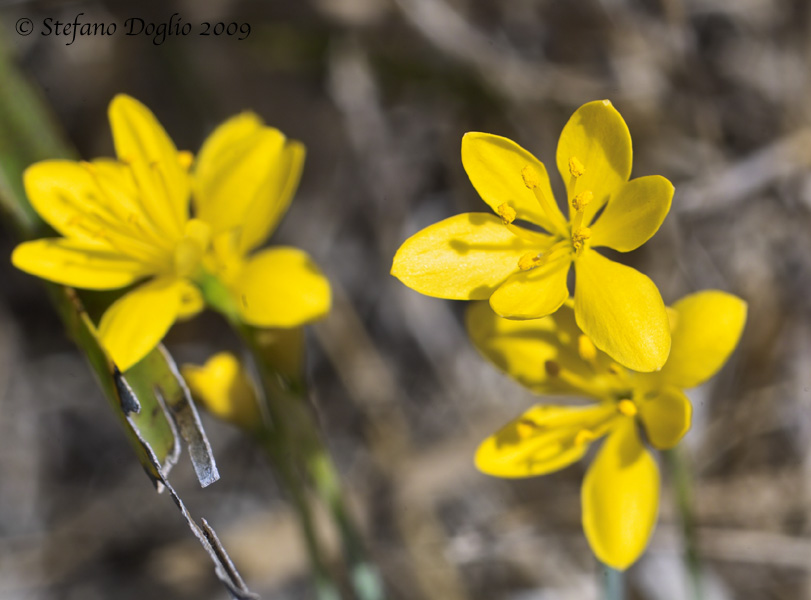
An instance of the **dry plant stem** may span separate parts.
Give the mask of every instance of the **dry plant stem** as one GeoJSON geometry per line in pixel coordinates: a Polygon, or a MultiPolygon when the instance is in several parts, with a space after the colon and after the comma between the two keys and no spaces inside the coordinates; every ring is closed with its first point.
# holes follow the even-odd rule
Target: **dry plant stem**
{"type": "Polygon", "coordinates": [[[606,565],[602,565],[603,587],[604,592],[603,595],[604,600],[623,600],[626,598],[624,574],[622,571],[613,568],[606,565]]]}
{"type": "Polygon", "coordinates": [[[683,450],[678,447],[664,452],[665,458],[672,475],[678,510],[680,515],[684,545],[684,559],[690,575],[693,600],[703,600],[704,596],[701,572],[701,560],[698,549],[693,503],[692,477],[688,458],[683,450]]]}

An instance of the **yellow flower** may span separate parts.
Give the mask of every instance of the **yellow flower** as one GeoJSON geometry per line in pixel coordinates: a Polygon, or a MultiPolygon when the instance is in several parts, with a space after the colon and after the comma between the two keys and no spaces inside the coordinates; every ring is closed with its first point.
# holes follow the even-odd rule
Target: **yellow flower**
{"type": "Polygon", "coordinates": [[[286,211],[298,185],[305,154],[304,145],[288,139],[278,130],[267,126],[253,113],[243,113],[224,122],[204,141],[193,171],[194,205],[197,217],[211,226],[213,250],[205,264],[228,286],[243,321],[256,326],[283,328],[295,327],[326,315],[330,310],[331,294],[329,283],[309,256],[301,250],[290,247],[272,247],[247,256],[272,233],[286,211]]]}
{"type": "Polygon", "coordinates": [[[181,367],[182,374],[195,398],[213,415],[249,431],[254,431],[262,427],[262,419],[254,387],[238,359],[230,353],[222,352],[213,356],[202,366],[186,364],[181,367]]]}
{"type": "Polygon", "coordinates": [[[64,237],[37,240],[20,244],[11,255],[13,264],[24,271],[54,282],[85,289],[104,290],[122,288],[146,278],[151,279],[128,292],[110,306],[101,319],[99,330],[101,340],[120,369],[126,370],[154,348],[178,317],[189,316],[200,310],[202,303],[200,293],[190,282],[209,243],[209,226],[187,214],[190,185],[187,171],[189,156],[179,152],[151,112],[134,99],[119,94],[110,104],[109,115],[118,160],[102,159],[86,162],[52,160],[35,163],[24,172],[24,184],[30,202],[43,219],[64,237]]]}
{"type": "Polygon", "coordinates": [[[562,131],[557,148],[557,167],[565,181],[570,215],[565,219],[554,199],[546,167],[530,153],[507,138],[481,133],[467,133],[462,140],[462,163],[477,192],[498,216],[485,213],[467,213],[451,217],[419,232],[404,242],[394,258],[392,273],[415,291],[447,299],[488,300],[495,313],[510,319],[535,319],[554,313],[569,296],[567,281],[570,265],[574,265],[577,275],[573,302],[577,324],[599,348],[623,365],[638,371],[655,371],[665,363],[671,345],[666,310],[655,284],[640,272],[615,262],[593,250],[603,246],[626,253],[640,246],[656,233],[669,210],[673,192],[671,182],[657,175],[629,180],[632,161],[631,138],[624,120],[608,100],[587,103],[576,111],[562,131]],[[516,225],[516,219],[541,227],[544,233],[516,225]]]}
{"type": "Polygon", "coordinates": [[[498,318],[484,302],[473,305],[468,312],[467,325],[472,340],[481,353],[502,370],[536,392],[590,396],[600,403],[583,406],[537,405],[484,441],[476,452],[476,466],[487,474],[507,478],[531,477],[557,471],[580,459],[595,440],[606,437],[584,480],[581,494],[583,527],[592,550],[602,562],[620,570],[632,565],[645,549],[656,522],[658,512],[659,474],[656,462],[642,441],[639,428],[644,429],[646,440],[657,449],[673,448],[690,427],[691,405],[682,390],[705,382],[721,368],[738,343],[746,318],[746,304],[737,297],[718,291],[704,291],[682,298],[669,311],[672,333],[672,349],[666,365],[657,373],[641,373],[625,370],[604,353],[597,351],[577,326],[570,302],[554,315],[541,320],[517,321],[498,318]]]}
{"type": "Polygon", "coordinates": [[[105,290],[121,288],[151,278],[116,300],[102,316],[98,330],[102,343],[122,372],[136,363],[160,341],[176,319],[191,316],[203,309],[206,269],[214,269],[232,291],[244,322],[258,326],[295,327],[327,313],[330,305],[330,285],[306,253],[285,247],[263,251],[246,260],[244,255],[268,236],[287,208],[298,183],[304,156],[303,145],[287,141],[279,131],[263,126],[256,116],[243,113],[220,126],[204,143],[192,177],[188,171],[194,157],[178,150],[149,109],[131,97],[120,94],[110,103],[109,116],[118,160],[101,159],[90,162],[54,160],[37,163],[25,170],[24,181],[27,194],[35,210],[63,237],[24,242],[13,251],[12,262],[18,268],[51,281],[79,288],[105,290]],[[198,218],[189,215],[189,201],[193,197],[198,218]]]}

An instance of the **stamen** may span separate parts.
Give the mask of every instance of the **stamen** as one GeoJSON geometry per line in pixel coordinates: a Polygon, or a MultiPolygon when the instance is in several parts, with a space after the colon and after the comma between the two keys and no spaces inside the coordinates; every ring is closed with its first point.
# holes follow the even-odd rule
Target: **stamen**
{"type": "Polygon", "coordinates": [[[578,431],[574,439],[574,446],[582,446],[590,443],[595,440],[597,436],[593,431],[587,429],[583,429],[578,431]]]}
{"type": "Polygon", "coordinates": [[[497,212],[501,218],[503,223],[507,225],[511,224],[516,218],[516,211],[510,206],[506,203],[501,203],[497,208],[497,212]]]}
{"type": "Polygon", "coordinates": [[[586,227],[581,227],[573,231],[572,238],[572,244],[578,256],[582,250],[585,245],[586,240],[588,240],[591,236],[591,230],[586,227]]]}
{"type": "Polygon", "coordinates": [[[538,424],[528,418],[525,417],[520,419],[516,423],[516,432],[520,439],[527,439],[537,432],[540,428],[538,424]]]}
{"type": "Polygon", "coordinates": [[[622,414],[626,416],[632,417],[636,415],[638,411],[636,404],[632,401],[627,399],[622,399],[617,405],[617,410],[622,414]]]}
{"type": "Polygon", "coordinates": [[[556,233],[565,236],[568,228],[566,221],[558,208],[544,193],[541,187],[541,178],[532,166],[527,165],[523,168],[521,173],[525,186],[533,192],[539,204],[555,230],[556,233]]]}
{"type": "Polygon", "coordinates": [[[586,206],[593,200],[593,193],[589,190],[587,190],[578,194],[573,198],[572,203],[573,208],[578,212],[584,211],[586,206]]]}
{"type": "Polygon", "coordinates": [[[542,258],[535,253],[529,252],[520,257],[518,262],[518,266],[521,271],[527,271],[532,269],[538,266],[542,262],[542,258]]]}
{"type": "Polygon", "coordinates": [[[581,334],[578,338],[578,353],[582,359],[590,363],[594,363],[597,356],[597,350],[594,344],[587,335],[581,334]]]}
{"type": "Polygon", "coordinates": [[[193,154],[188,151],[178,151],[178,161],[183,169],[188,170],[191,166],[193,162],[194,158],[193,154]]]}
{"type": "Polygon", "coordinates": [[[587,379],[561,367],[557,361],[552,360],[548,360],[543,364],[548,377],[558,379],[572,387],[596,398],[600,398],[605,397],[607,391],[604,385],[601,386],[598,379],[587,379]]]}
{"type": "Polygon", "coordinates": [[[585,167],[581,161],[575,156],[571,156],[568,161],[569,171],[572,177],[578,178],[585,174],[585,167]]]}

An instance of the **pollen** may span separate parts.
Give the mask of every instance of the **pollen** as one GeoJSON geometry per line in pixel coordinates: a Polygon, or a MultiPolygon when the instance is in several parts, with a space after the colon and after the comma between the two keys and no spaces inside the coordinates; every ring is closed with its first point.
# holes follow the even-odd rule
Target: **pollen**
{"type": "Polygon", "coordinates": [[[526,165],[521,172],[524,183],[527,188],[532,190],[540,187],[541,183],[540,179],[538,175],[535,171],[530,165],[526,165]]]}
{"type": "Polygon", "coordinates": [[[577,157],[573,156],[569,158],[568,164],[570,173],[573,177],[578,178],[585,174],[585,167],[581,161],[577,157]]]}
{"type": "Polygon", "coordinates": [[[592,431],[588,429],[582,429],[577,432],[574,439],[574,446],[582,446],[590,443],[596,439],[596,434],[592,431]]]}
{"type": "Polygon", "coordinates": [[[582,359],[588,362],[593,362],[597,356],[597,350],[594,344],[588,336],[584,335],[580,335],[578,338],[578,353],[582,359]]]}
{"type": "Polygon", "coordinates": [[[586,206],[592,201],[594,196],[592,192],[587,190],[576,195],[572,200],[572,206],[577,212],[581,212],[585,210],[586,206]]]}
{"type": "Polygon", "coordinates": [[[529,252],[520,257],[518,264],[519,269],[523,271],[527,271],[532,269],[538,266],[542,259],[535,253],[529,252]]]}
{"type": "Polygon", "coordinates": [[[572,243],[574,247],[578,251],[582,249],[585,243],[591,236],[591,230],[586,227],[582,227],[573,232],[572,237],[572,243]]]}
{"type": "Polygon", "coordinates": [[[507,225],[511,224],[516,218],[516,211],[510,206],[506,203],[501,203],[497,208],[497,212],[501,218],[503,223],[507,225]]]}
{"type": "Polygon", "coordinates": [[[636,415],[638,411],[636,405],[632,400],[624,399],[618,402],[617,409],[620,413],[626,416],[632,417],[636,415]]]}

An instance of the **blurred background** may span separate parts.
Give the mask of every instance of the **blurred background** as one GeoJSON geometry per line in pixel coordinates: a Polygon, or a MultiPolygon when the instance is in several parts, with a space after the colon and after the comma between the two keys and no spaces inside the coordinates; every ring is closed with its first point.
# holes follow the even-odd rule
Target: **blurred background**
{"type": "MultiPolygon", "coordinates": [[[[461,325],[464,304],[419,296],[388,275],[396,247],[420,228],[459,212],[487,210],[465,175],[459,156],[461,136],[471,129],[504,135],[523,145],[551,167],[560,130],[578,105],[609,97],[624,117],[634,138],[634,175],[663,174],[677,186],[672,211],[657,236],[624,259],[656,281],[667,304],[698,289],[717,288],[737,294],[749,302],[749,319],[740,348],[713,381],[690,392],[695,408],[694,426],[683,442],[693,468],[697,538],[704,572],[706,600],[811,598],[811,101],[811,4],[803,0],[305,0],[214,0],[178,2],[34,2],[0,1],[1,37],[30,81],[39,88],[83,158],[113,155],[105,108],[115,93],[127,92],[151,107],[180,148],[195,151],[214,125],[247,108],[307,146],[308,156],[299,192],[272,243],[303,247],[314,257],[334,285],[334,311],[308,331],[311,397],[392,598],[412,600],[588,600],[600,597],[602,573],[581,532],[579,490],[587,460],[544,478],[509,482],[486,477],[473,469],[472,456],[481,439],[538,400],[478,357],[461,325]],[[45,17],[71,22],[78,13],[82,22],[118,22],[117,35],[69,39],[38,34],[45,17]],[[153,36],[122,36],[122,24],[129,16],[163,24],[176,12],[194,33],[153,44],[153,36]],[[251,25],[249,37],[197,36],[202,20],[251,25]],[[14,23],[30,17],[38,28],[29,37],[15,34],[14,23]]],[[[69,343],[40,283],[0,260],[0,599],[225,599],[208,560],[167,496],[156,496],[78,351],[69,343]]],[[[252,590],[272,599],[311,598],[306,558],[293,517],[260,450],[233,428],[203,415],[223,479],[202,491],[185,456],[173,470],[172,480],[193,513],[211,522],[252,590]]],[[[671,475],[665,468],[660,521],[647,553],[627,574],[628,597],[655,600],[690,598],[671,475]]],[[[238,348],[237,341],[215,314],[175,326],[166,343],[179,362],[200,361],[221,348],[238,348]]],[[[7,223],[0,234],[1,252],[8,257],[15,243],[7,223]]]]}

